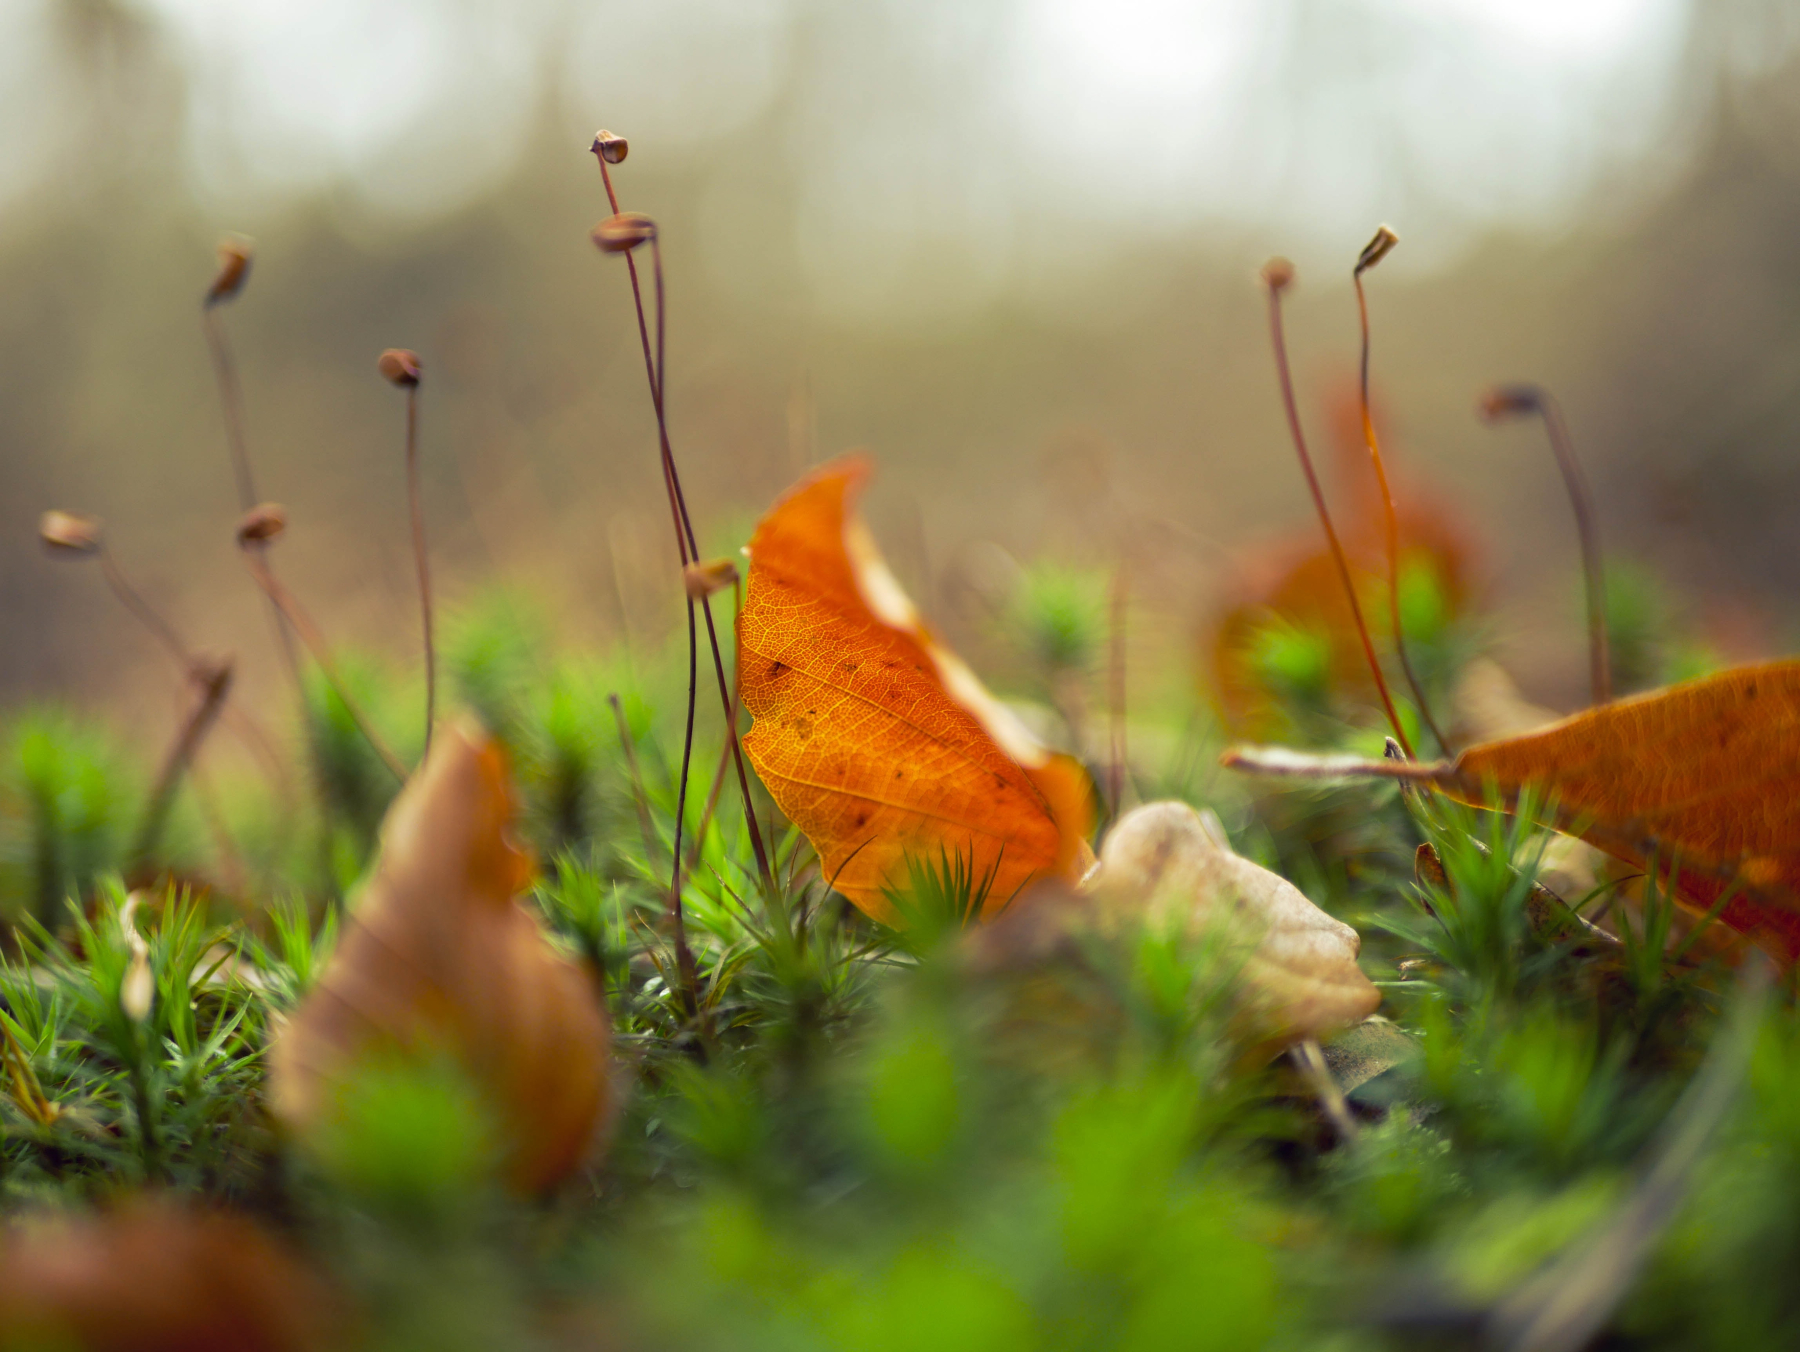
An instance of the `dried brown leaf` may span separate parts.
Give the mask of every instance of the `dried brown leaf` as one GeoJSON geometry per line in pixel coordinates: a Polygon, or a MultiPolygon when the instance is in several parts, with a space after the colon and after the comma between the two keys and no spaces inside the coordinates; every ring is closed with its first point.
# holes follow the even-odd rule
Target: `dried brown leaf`
{"type": "Polygon", "coordinates": [[[1103,843],[1098,871],[1088,884],[1100,923],[1110,926],[1137,923],[1182,929],[1197,937],[1219,926],[1252,945],[1242,974],[1253,997],[1248,1014],[1258,1029],[1257,1042],[1275,1049],[1305,1038],[1321,1038],[1368,1017],[1380,1004],[1381,995],[1356,964],[1361,941],[1356,931],[1319,909],[1288,881],[1232,851],[1219,828],[1186,803],[1160,802],[1138,807],[1121,819],[1103,843]]]}
{"type": "Polygon", "coordinates": [[[328,1293],[317,1278],[262,1229],[238,1217],[188,1209],[171,1201],[139,1199],[111,1213],[84,1217],[61,1215],[29,1218],[15,1225],[0,1243],[0,1347],[80,1348],[90,1352],[291,1352],[328,1346],[331,1318],[328,1293]]]}
{"type": "Polygon", "coordinates": [[[533,918],[515,900],[530,879],[530,861],[508,838],[515,811],[501,751],[483,732],[452,725],[436,738],[429,758],[396,800],[385,823],[380,863],[326,972],[271,1048],[272,1103],[278,1115],[303,1134],[327,1122],[341,1088],[371,1057],[449,1053],[469,1076],[505,1136],[507,1178],[521,1192],[539,1191],[568,1175],[586,1156],[609,1099],[609,1031],[588,975],[552,949],[533,918]]]}

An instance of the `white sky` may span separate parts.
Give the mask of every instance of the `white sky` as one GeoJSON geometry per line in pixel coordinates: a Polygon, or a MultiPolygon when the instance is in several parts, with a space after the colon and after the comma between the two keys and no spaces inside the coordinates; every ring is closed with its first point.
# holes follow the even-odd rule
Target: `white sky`
{"type": "MultiPolygon", "coordinates": [[[[817,282],[856,306],[905,298],[912,254],[948,252],[964,299],[1042,249],[1046,223],[1088,218],[1160,235],[1220,222],[1296,238],[1360,239],[1377,220],[1405,217],[1411,260],[1428,264],[1492,223],[1549,224],[1669,144],[1672,90],[1691,0],[987,0],[134,0],[167,27],[196,81],[188,138],[197,189],[222,211],[255,212],[328,183],[345,181],[372,218],[406,222],[448,211],[492,185],[533,129],[547,89],[564,88],[556,125],[615,125],[646,153],[704,153],[788,98],[792,142],[779,148],[797,165],[817,282]]],[[[0,0],[0,120],[16,128],[46,103],[35,73],[50,32],[51,0],[0,0]]],[[[54,164],[46,134],[15,141],[11,167],[0,166],[0,202],[54,164]]],[[[723,170],[710,200],[724,222],[749,189],[723,170]]]]}

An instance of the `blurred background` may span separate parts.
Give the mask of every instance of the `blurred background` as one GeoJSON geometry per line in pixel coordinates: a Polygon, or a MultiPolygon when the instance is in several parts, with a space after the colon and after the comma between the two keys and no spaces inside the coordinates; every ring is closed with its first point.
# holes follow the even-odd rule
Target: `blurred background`
{"type": "Polygon", "coordinates": [[[587,239],[607,207],[588,144],[598,125],[630,137],[622,203],[661,222],[668,270],[671,430],[708,553],[736,548],[765,504],[808,463],[857,445],[880,457],[869,514],[898,574],[978,665],[1007,571],[1037,558],[1132,572],[1134,630],[1184,683],[1222,585],[1252,541],[1311,522],[1275,392],[1256,267],[1278,252],[1299,266],[1288,320],[1306,418],[1329,468],[1358,351],[1350,265],[1380,221],[1403,241],[1370,280],[1375,387],[1396,477],[1430,490],[1478,560],[1495,644],[1532,698],[1565,709],[1584,702],[1586,659],[1570,510],[1538,429],[1483,427],[1473,406],[1492,381],[1538,379],[1560,394],[1592,479],[1608,554],[1634,565],[1692,633],[1729,658],[1800,644],[1800,455],[1800,8],[1781,0],[382,0],[0,0],[0,502],[0,698],[63,694],[160,731],[175,714],[153,643],[120,613],[93,570],[45,558],[33,532],[47,506],[101,515],[122,567],[197,645],[237,651],[248,697],[275,699],[282,679],[269,624],[230,539],[238,508],[197,306],[228,229],[257,242],[249,285],[221,315],[240,366],[259,490],[291,513],[279,565],[334,638],[412,659],[416,611],[405,518],[401,398],[374,370],[384,346],[419,350],[427,508],[441,589],[451,605],[498,577],[534,594],[571,636],[654,645],[681,614],[625,270],[587,239]]]}

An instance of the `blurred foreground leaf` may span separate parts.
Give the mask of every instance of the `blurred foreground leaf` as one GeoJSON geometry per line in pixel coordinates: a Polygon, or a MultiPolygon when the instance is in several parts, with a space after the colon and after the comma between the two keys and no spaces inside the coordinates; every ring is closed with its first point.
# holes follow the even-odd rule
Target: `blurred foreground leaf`
{"type": "Polygon", "coordinates": [[[589,980],[576,965],[552,951],[536,922],[515,900],[529,882],[530,861],[507,839],[515,811],[501,753],[484,734],[451,726],[434,743],[432,756],[399,797],[384,826],[381,861],[326,971],[271,1048],[272,1100],[277,1113],[305,1135],[316,1136],[355,1105],[359,1079],[401,1059],[418,1063],[446,1056],[468,1075],[500,1133],[506,1179],[521,1191],[539,1191],[569,1174],[586,1157],[609,1097],[607,1020],[589,980]]]}

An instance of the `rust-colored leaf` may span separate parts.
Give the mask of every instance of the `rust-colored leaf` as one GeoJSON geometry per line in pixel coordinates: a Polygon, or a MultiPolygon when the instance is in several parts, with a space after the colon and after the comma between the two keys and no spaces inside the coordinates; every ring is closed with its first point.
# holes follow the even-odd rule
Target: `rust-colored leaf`
{"type": "Polygon", "coordinates": [[[1735,930],[1755,936],[1791,963],[1800,957],[1800,661],[1789,660],[1741,667],[1579,713],[1530,734],[1468,747],[1454,762],[1379,762],[1244,749],[1227,753],[1226,763],[1257,771],[1309,775],[1371,775],[1427,781],[1465,803],[1516,802],[1529,787],[1548,804],[1557,824],[1612,855],[1642,867],[1654,856],[1661,869],[1679,862],[1676,884],[1682,901],[1704,912],[1727,896],[1719,917],[1735,930]]]}
{"type": "Polygon", "coordinates": [[[795,485],[760,522],[751,543],[744,609],[739,622],[739,681],[743,702],[756,721],[742,745],[776,802],[813,843],[831,884],[872,917],[892,918],[882,887],[905,878],[905,856],[961,855],[978,878],[993,874],[987,909],[995,912],[1035,878],[1075,875],[1085,860],[1091,809],[1085,771],[1067,757],[1050,755],[986,690],[963,663],[935,640],[883,562],[855,506],[872,468],[861,456],[832,461],[795,485]]]}
{"type": "Polygon", "coordinates": [[[327,1291],[315,1276],[259,1227],[237,1217],[187,1208],[172,1201],[139,1198],[110,1213],[80,1217],[66,1214],[25,1217],[0,1240],[0,1347],[92,1349],[96,1352],[292,1352],[340,1344],[327,1291]]]}
{"type": "Polygon", "coordinates": [[[608,1098],[609,1032],[588,976],[549,946],[534,919],[515,900],[530,879],[530,861],[508,838],[514,810],[502,752],[478,730],[452,726],[435,738],[430,757],[395,802],[384,825],[380,863],[326,972],[274,1043],[271,1053],[272,1102],[277,1114],[303,1133],[329,1120],[340,1088],[360,1066],[383,1056],[449,1054],[464,1068],[505,1137],[507,1178],[520,1191],[539,1191],[572,1172],[588,1151],[608,1098]]]}

